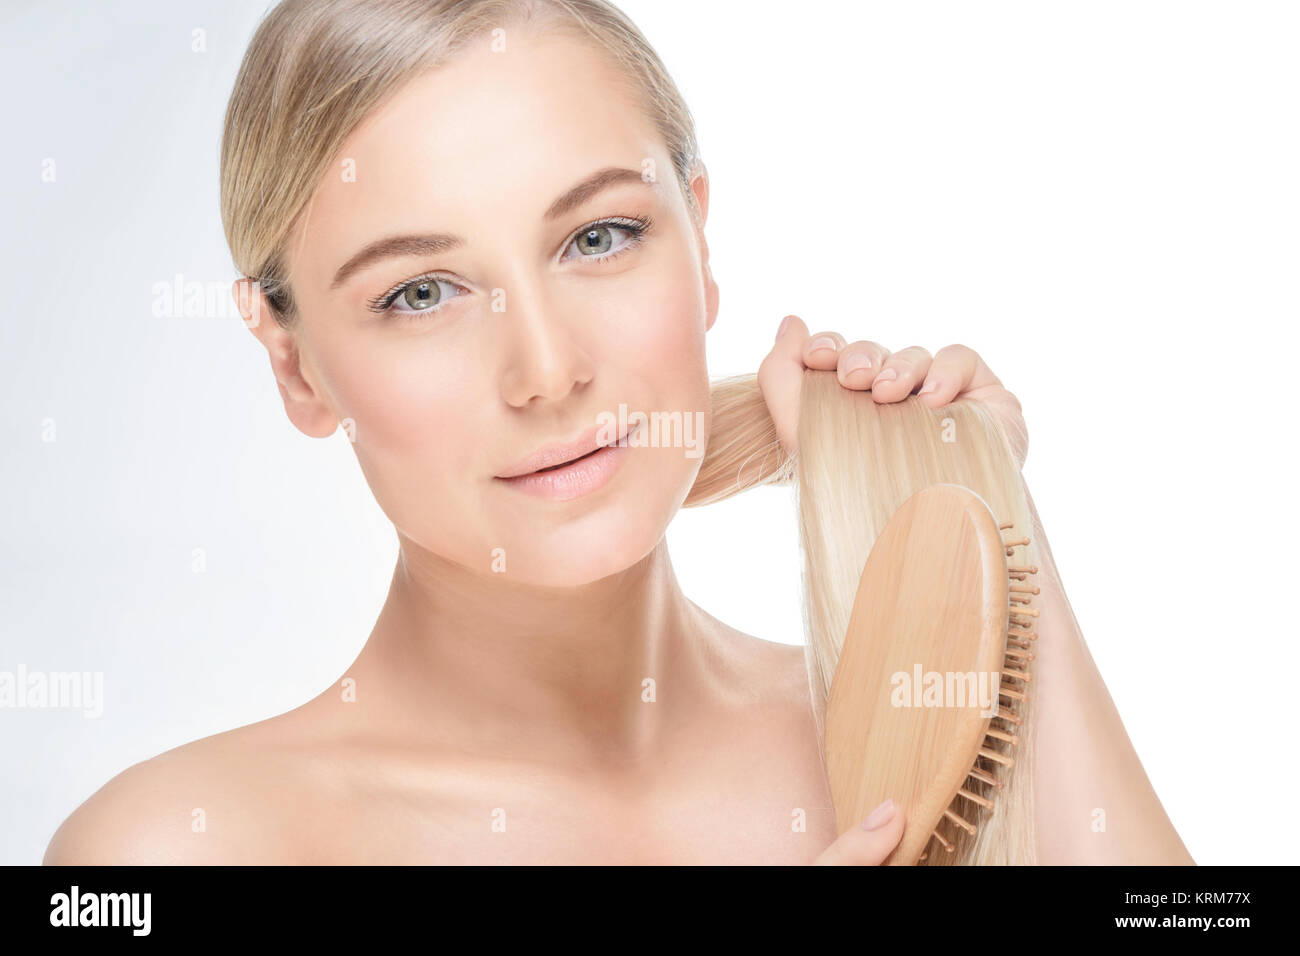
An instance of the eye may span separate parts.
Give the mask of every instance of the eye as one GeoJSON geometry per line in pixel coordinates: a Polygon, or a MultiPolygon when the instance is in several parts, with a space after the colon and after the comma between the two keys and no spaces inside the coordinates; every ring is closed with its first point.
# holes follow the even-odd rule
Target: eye
{"type": "Polygon", "coordinates": [[[653,223],[648,217],[618,217],[599,221],[583,227],[569,242],[566,249],[577,249],[577,255],[563,257],[603,261],[612,259],[642,241],[653,223]],[[626,238],[621,241],[616,240],[616,233],[626,234],[626,238]]]}
{"type": "Polygon", "coordinates": [[[460,287],[448,280],[435,276],[420,276],[406,282],[373,301],[370,305],[372,311],[382,314],[390,314],[409,319],[439,311],[447,302],[456,297],[456,292],[460,287]],[[451,288],[451,292],[443,292],[443,286],[451,288]]]}
{"type": "MultiPolygon", "coordinates": [[[[463,287],[438,275],[422,275],[409,280],[370,301],[367,305],[371,311],[384,317],[396,317],[402,320],[416,320],[425,315],[438,312],[454,298],[463,287]]],[[[567,242],[566,250],[577,249],[577,256],[566,256],[562,259],[580,258],[589,261],[608,262],[642,242],[653,225],[653,220],[646,216],[608,218],[586,225],[567,242]]]]}

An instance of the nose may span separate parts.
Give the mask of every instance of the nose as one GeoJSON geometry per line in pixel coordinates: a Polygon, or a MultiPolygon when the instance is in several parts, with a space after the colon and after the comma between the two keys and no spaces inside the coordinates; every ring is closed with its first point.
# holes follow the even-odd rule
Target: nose
{"type": "Polygon", "coordinates": [[[524,408],[533,403],[559,400],[588,383],[594,375],[594,363],[574,333],[572,316],[553,308],[539,295],[517,295],[507,301],[507,309],[500,324],[508,339],[506,363],[501,377],[501,395],[511,407],[524,408]]]}

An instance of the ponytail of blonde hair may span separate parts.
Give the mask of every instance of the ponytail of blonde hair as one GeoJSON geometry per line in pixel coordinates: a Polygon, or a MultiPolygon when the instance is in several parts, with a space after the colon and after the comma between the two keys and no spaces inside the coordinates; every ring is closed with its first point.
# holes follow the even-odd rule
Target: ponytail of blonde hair
{"type": "MultiPolygon", "coordinates": [[[[1031,538],[1024,556],[1029,564],[1039,564],[1041,529],[1031,526],[1031,511],[1013,449],[988,407],[971,400],[959,400],[933,410],[915,395],[895,403],[877,403],[869,393],[842,388],[834,372],[807,370],[803,375],[796,455],[792,459],[784,453],[755,376],[738,376],[713,383],[713,415],[708,448],[685,506],[713,503],[760,484],[795,484],[803,559],[803,596],[809,688],[820,741],[823,737],[826,700],[862,574],[873,543],[897,508],[915,492],[937,483],[961,484],[981,496],[999,522],[1013,521],[1017,535],[1031,538]]],[[[929,853],[927,864],[1033,864],[1036,858],[1032,788],[1035,684],[1030,683],[1008,788],[998,794],[993,809],[979,809],[976,836],[957,833],[955,853],[929,853]]]]}

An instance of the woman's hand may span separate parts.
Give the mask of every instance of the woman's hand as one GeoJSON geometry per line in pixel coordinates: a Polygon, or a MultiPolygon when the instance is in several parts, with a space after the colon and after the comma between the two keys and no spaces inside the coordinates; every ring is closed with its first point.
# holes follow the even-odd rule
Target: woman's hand
{"type": "Polygon", "coordinates": [[[878,807],[860,824],[851,828],[841,835],[814,861],[813,865],[880,865],[896,847],[902,836],[905,826],[905,813],[890,799],[878,807]]]}
{"type": "Polygon", "coordinates": [[[810,335],[802,320],[788,315],[779,329],[774,347],[759,367],[757,379],[780,440],[788,455],[796,452],[801,384],[804,368],[836,371],[840,385],[853,390],[869,390],[877,403],[896,402],[919,390],[920,399],[934,409],[960,398],[976,399],[990,408],[1001,423],[1019,465],[1023,466],[1027,452],[1028,436],[1020,404],[972,349],[962,345],[948,345],[932,357],[924,348],[912,347],[893,353],[873,341],[847,342],[840,333],[826,332],[810,335]]]}

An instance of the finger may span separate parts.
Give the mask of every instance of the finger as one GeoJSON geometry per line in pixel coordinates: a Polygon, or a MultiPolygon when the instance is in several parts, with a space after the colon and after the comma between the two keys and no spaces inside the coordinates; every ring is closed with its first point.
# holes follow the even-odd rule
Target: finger
{"type": "Polygon", "coordinates": [[[905,825],[905,813],[891,800],[887,800],[860,824],[849,829],[842,835],[814,861],[814,865],[856,865],[865,866],[880,865],[896,847],[902,835],[905,825]]]}
{"type": "Polygon", "coordinates": [[[868,341],[855,341],[840,350],[838,359],[837,376],[841,385],[851,389],[869,389],[876,374],[881,369],[890,355],[890,351],[877,343],[868,341]]]}
{"type": "Polygon", "coordinates": [[[871,389],[873,397],[878,402],[892,402],[901,400],[912,393],[922,382],[930,366],[932,360],[929,352],[922,347],[909,347],[894,353],[888,358],[883,367],[872,382],[871,389]]]}
{"type": "Polygon", "coordinates": [[[944,347],[936,353],[919,393],[931,407],[937,407],[950,402],[959,396],[983,388],[1001,388],[1001,383],[975,351],[966,346],[957,344],[944,347]]]}
{"type": "Polygon", "coordinates": [[[961,345],[950,345],[939,350],[934,357],[919,394],[931,408],[947,404],[968,389],[975,375],[979,357],[973,350],[961,345]]]}
{"type": "Polygon", "coordinates": [[[780,441],[788,454],[793,454],[797,434],[799,399],[804,371],[803,357],[804,347],[809,338],[807,327],[798,316],[790,315],[784,320],[773,347],[758,369],[757,380],[780,441]]]}
{"type": "Polygon", "coordinates": [[[820,332],[810,338],[805,344],[803,356],[804,363],[809,369],[828,370],[836,370],[839,350],[846,346],[847,342],[843,336],[836,332],[820,332]]]}

